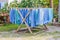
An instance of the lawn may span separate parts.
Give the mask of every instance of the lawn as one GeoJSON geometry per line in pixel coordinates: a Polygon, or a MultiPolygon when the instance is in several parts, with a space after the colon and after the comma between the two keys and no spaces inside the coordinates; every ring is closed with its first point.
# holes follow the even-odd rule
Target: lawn
{"type": "MultiPolygon", "coordinates": [[[[0,31],[9,31],[16,30],[19,26],[20,25],[14,24],[5,24],[2,26],[0,26],[0,31]]],[[[21,28],[25,28],[26,26],[27,25],[23,24],[21,26],[20,24],[21,28]]],[[[51,26],[51,24],[47,24],[50,26],[51,26]]],[[[42,25],[39,26],[42,27],[42,25]]]]}
{"type": "Polygon", "coordinates": [[[16,30],[18,27],[18,25],[12,24],[5,24],[2,26],[0,26],[0,31],[7,31],[16,30]]]}
{"type": "MultiPolygon", "coordinates": [[[[5,32],[8,31],[6,32],[10,31],[17,30],[17,29],[19,26],[20,25],[14,24],[5,24],[1,26],[0,27],[0,32],[5,32]]],[[[20,24],[21,28],[26,28],[26,26],[27,25],[23,24],[21,26],[20,24]]],[[[40,30],[31,30],[34,32],[38,32],[40,30]]],[[[40,27],[42,27],[41,24],[40,27]]],[[[28,32],[29,34],[29,31],[28,32]]]]}

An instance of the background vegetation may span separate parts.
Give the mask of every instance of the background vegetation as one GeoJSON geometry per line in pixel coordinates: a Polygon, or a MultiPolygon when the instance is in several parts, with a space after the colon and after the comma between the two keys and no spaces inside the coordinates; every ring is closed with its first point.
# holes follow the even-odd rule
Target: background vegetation
{"type": "Polygon", "coordinates": [[[54,18],[58,18],[58,2],[60,1],[56,0],[22,0],[21,2],[17,2],[17,0],[14,0],[13,3],[12,1],[8,7],[8,3],[6,3],[4,7],[1,9],[0,8],[0,12],[5,13],[3,12],[8,13],[9,13],[10,8],[16,8],[14,7],[23,8],[27,8],[25,7],[32,8],[39,8],[37,7],[44,8],[50,8],[51,4],[50,6],[51,2],[49,1],[53,1],[53,7],[54,11],[53,9],[54,13],[54,18]]]}

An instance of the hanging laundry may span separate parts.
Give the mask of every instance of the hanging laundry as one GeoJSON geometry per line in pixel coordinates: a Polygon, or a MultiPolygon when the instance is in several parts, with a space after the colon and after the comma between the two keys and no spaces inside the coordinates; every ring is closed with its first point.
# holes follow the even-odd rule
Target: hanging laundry
{"type": "Polygon", "coordinates": [[[19,11],[22,15],[24,19],[25,16],[25,11],[24,13],[25,9],[19,9],[19,11]]]}
{"type": "Polygon", "coordinates": [[[19,14],[17,9],[15,9],[15,24],[21,24],[22,20],[19,14]]]}
{"type": "Polygon", "coordinates": [[[35,18],[34,20],[35,9],[32,9],[31,14],[30,12],[30,16],[31,20],[30,18],[31,26],[31,27],[35,27],[35,18]]]}
{"type": "MultiPolygon", "coordinates": [[[[35,27],[39,25],[43,25],[43,24],[46,24],[52,21],[53,18],[53,9],[52,8],[39,8],[39,9],[32,9],[31,11],[30,9],[19,9],[19,10],[15,9],[15,8],[13,8],[10,10],[10,22],[15,24],[21,24],[22,23],[22,19],[20,15],[19,12],[22,14],[23,18],[25,18],[25,17],[28,13],[31,13],[27,16],[26,20],[25,19],[26,22],[30,27],[35,27]],[[18,12],[18,11],[20,11],[18,12]],[[30,11],[30,12],[29,12],[30,11]]],[[[25,24],[25,23],[24,24],[25,24]]]]}
{"type": "MultiPolygon", "coordinates": [[[[22,15],[24,19],[25,17],[25,11],[24,13],[25,9],[20,9],[18,10],[20,15],[20,13],[21,13],[20,17],[22,15]]],[[[23,20],[22,17],[21,19],[23,20]]],[[[22,22],[21,21],[21,23],[22,23],[22,22]]],[[[23,21],[23,23],[24,23],[24,22],[23,21]]]]}
{"type": "Polygon", "coordinates": [[[16,24],[20,24],[21,22],[21,18],[17,10],[13,8],[12,10],[11,8],[10,15],[10,22],[16,24]]]}
{"type": "MultiPolygon", "coordinates": [[[[26,16],[29,12],[29,9],[25,9],[25,18],[26,16]]],[[[29,25],[29,15],[31,14],[29,14],[26,19],[27,24],[29,25]]]]}
{"type": "Polygon", "coordinates": [[[28,19],[29,23],[28,23],[30,27],[31,25],[31,18],[32,10],[30,9],[29,20],[28,19]]]}
{"type": "Polygon", "coordinates": [[[42,9],[39,9],[39,24],[42,25],[43,25],[44,17],[44,8],[40,8],[42,9]]]}
{"type": "Polygon", "coordinates": [[[39,25],[39,9],[35,9],[34,18],[36,26],[39,25]]]}
{"type": "Polygon", "coordinates": [[[51,8],[49,8],[49,22],[52,22],[53,16],[53,9],[51,8]]]}
{"type": "MultiPolygon", "coordinates": [[[[28,13],[28,9],[19,9],[19,10],[22,15],[24,19],[25,17],[28,13]]],[[[25,21],[28,23],[28,16],[25,21]]],[[[24,21],[23,23],[25,24],[24,21]]]]}
{"type": "Polygon", "coordinates": [[[14,21],[15,17],[14,14],[15,16],[15,11],[16,10],[12,9],[10,11],[10,21],[11,23],[15,23],[15,19],[14,21]]]}
{"type": "Polygon", "coordinates": [[[49,21],[49,9],[48,8],[44,8],[44,16],[43,20],[44,18],[43,24],[47,24],[49,21]]]}

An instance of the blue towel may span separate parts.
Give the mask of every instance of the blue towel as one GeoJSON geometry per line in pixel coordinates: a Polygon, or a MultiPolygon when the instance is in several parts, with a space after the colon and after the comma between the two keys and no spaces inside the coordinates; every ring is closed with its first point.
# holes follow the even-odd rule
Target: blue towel
{"type": "Polygon", "coordinates": [[[13,9],[10,10],[10,22],[16,24],[20,24],[21,22],[21,18],[17,10],[13,8],[13,9]]]}
{"type": "Polygon", "coordinates": [[[15,24],[21,24],[22,20],[17,10],[15,8],[15,24]]]}
{"type": "Polygon", "coordinates": [[[51,8],[49,8],[49,22],[52,22],[53,16],[53,9],[51,8]]]}
{"type": "Polygon", "coordinates": [[[34,17],[36,18],[34,18],[36,26],[40,25],[39,24],[39,9],[35,9],[34,17]]]}
{"type": "MultiPolygon", "coordinates": [[[[51,8],[40,8],[38,9],[32,9],[30,12],[30,13],[26,19],[27,24],[31,27],[36,27],[37,25],[41,25],[46,24],[52,21],[53,17],[53,9],[51,8]]],[[[16,24],[21,24],[22,23],[22,19],[18,12],[15,8],[14,8],[10,10],[10,22],[16,24]]],[[[24,19],[25,17],[29,11],[29,9],[19,9],[19,10],[21,13],[23,17],[24,19]]],[[[24,24],[25,24],[25,23],[24,22],[24,24]]]]}
{"type": "Polygon", "coordinates": [[[44,8],[44,16],[43,20],[44,18],[43,24],[47,24],[49,21],[49,9],[48,8],[44,8]]]}
{"type": "MultiPolygon", "coordinates": [[[[26,15],[27,15],[28,11],[28,10],[29,9],[21,9],[19,10],[23,17],[24,19],[26,15]]],[[[27,16],[26,21],[28,24],[28,18],[27,16]]],[[[25,23],[24,22],[24,24],[25,24],[25,23]]]]}
{"type": "MultiPolygon", "coordinates": [[[[21,13],[23,17],[24,19],[25,17],[25,11],[24,13],[25,9],[19,9],[19,13],[20,11],[19,15],[21,13]]],[[[21,20],[23,20],[22,17],[21,20]]],[[[23,21],[23,23],[24,23],[24,22],[23,21]]]]}
{"type": "MultiPolygon", "coordinates": [[[[30,26],[29,23],[29,14],[26,19],[27,24],[30,26]]],[[[29,9],[25,9],[25,16],[29,13],[29,9]]]]}
{"type": "Polygon", "coordinates": [[[31,27],[35,27],[35,19],[34,18],[35,10],[34,8],[31,12],[30,16],[31,20],[30,18],[31,26],[31,27]]]}
{"type": "Polygon", "coordinates": [[[40,9],[39,10],[39,25],[43,25],[43,22],[44,18],[43,20],[44,14],[44,9],[42,8],[40,9]]]}
{"type": "Polygon", "coordinates": [[[25,11],[24,13],[25,9],[19,9],[19,10],[22,15],[24,19],[25,16],[25,11]]]}
{"type": "Polygon", "coordinates": [[[28,17],[28,23],[30,27],[31,25],[31,9],[30,11],[29,9],[30,13],[28,17]]]}
{"type": "Polygon", "coordinates": [[[11,9],[10,12],[10,21],[11,23],[15,23],[15,19],[14,21],[15,17],[14,14],[15,16],[14,12],[15,14],[15,10],[13,9],[11,9]]]}

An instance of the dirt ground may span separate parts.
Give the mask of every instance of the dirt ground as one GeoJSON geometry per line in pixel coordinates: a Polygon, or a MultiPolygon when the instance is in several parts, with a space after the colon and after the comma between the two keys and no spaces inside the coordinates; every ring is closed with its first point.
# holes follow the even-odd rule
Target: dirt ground
{"type": "Polygon", "coordinates": [[[28,33],[16,33],[12,31],[10,32],[0,32],[0,40],[60,40],[60,27],[52,26],[48,26],[48,30],[43,31],[45,30],[40,30],[37,34],[35,33],[32,34],[28,33]]]}

